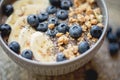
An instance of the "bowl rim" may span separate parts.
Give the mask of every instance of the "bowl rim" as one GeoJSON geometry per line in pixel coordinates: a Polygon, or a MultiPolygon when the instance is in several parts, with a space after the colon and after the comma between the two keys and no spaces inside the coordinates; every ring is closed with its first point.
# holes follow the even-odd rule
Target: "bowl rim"
{"type": "MultiPolygon", "coordinates": [[[[46,62],[40,62],[33,60],[29,60],[22,57],[11,50],[6,44],[3,40],[1,36],[0,37],[0,43],[2,44],[1,48],[2,47],[6,48],[3,50],[7,49],[10,54],[15,56],[16,58],[20,58],[19,59],[31,64],[41,66],[57,66],[72,63],[70,62],[74,62],[80,59],[89,54],[89,52],[90,52],[96,48],[98,44],[100,44],[101,41],[105,35],[107,30],[108,18],[108,10],[107,9],[105,0],[101,0],[101,1],[103,5],[104,10],[105,8],[104,14],[105,12],[104,16],[105,14],[105,19],[104,23],[105,21],[103,32],[101,36],[97,42],[92,46],[94,47],[92,47],[83,54],[81,54],[81,55],[74,58],[70,60],[66,60],[61,62],[48,62],[50,63],[46,62]]],[[[4,0],[1,0],[0,5],[1,8],[1,4],[2,4],[4,0]]]]}

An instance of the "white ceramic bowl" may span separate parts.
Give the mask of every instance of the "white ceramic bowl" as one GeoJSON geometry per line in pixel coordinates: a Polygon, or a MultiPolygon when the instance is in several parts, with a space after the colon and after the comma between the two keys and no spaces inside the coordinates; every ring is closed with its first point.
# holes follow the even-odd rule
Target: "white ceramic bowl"
{"type": "MultiPolygon", "coordinates": [[[[26,59],[18,55],[9,49],[7,45],[4,42],[1,36],[0,37],[0,44],[8,56],[15,62],[19,65],[26,69],[27,70],[36,74],[45,75],[60,75],[68,73],[78,69],[79,68],[85,64],[93,58],[96,53],[99,49],[103,42],[106,34],[108,21],[108,14],[105,2],[104,0],[96,0],[96,1],[98,5],[101,9],[102,10],[103,18],[104,29],[102,35],[95,45],[93,47],[83,54],[71,60],[67,60],[62,62],[54,63],[41,63],[39,62],[26,59]]],[[[1,0],[1,2],[0,6],[3,6],[1,5],[6,4],[11,3],[17,1],[15,0],[1,0]]],[[[1,22],[2,15],[0,12],[0,20],[1,22]]],[[[1,13],[1,9],[0,11],[1,13]]]]}

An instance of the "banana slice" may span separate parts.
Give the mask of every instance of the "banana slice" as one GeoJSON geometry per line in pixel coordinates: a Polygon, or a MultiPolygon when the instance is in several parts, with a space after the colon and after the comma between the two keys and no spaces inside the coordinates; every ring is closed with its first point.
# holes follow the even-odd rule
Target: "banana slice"
{"type": "Polygon", "coordinates": [[[25,26],[25,28],[23,28],[20,32],[18,39],[18,41],[21,47],[21,52],[26,49],[30,49],[30,41],[31,35],[36,31],[30,26],[25,26]]]}
{"type": "Polygon", "coordinates": [[[34,4],[30,5],[26,5],[23,9],[24,9],[24,15],[37,14],[38,14],[43,10],[45,10],[47,6],[45,6],[41,4],[34,4]]]}
{"type": "MultiPolygon", "coordinates": [[[[37,8],[38,4],[39,5],[39,9],[43,9],[42,10],[46,9],[49,4],[49,0],[19,0],[17,1],[13,4],[13,5],[15,9],[16,10],[20,9],[20,8],[25,6],[28,5],[35,4],[37,8]]],[[[29,9],[32,11],[36,8],[32,9],[29,9]]],[[[31,6],[30,8],[32,8],[31,6]]]]}
{"type": "Polygon", "coordinates": [[[16,20],[22,16],[28,16],[30,14],[36,14],[41,13],[39,12],[45,10],[48,6],[49,5],[49,1],[47,0],[20,0],[16,1],[13,5],[14,9],[13,15],[12,13],[10,17],[9,16],[6,22],[8,24],[11,26],[13,26],[16,22],[16,20]]]}
{"type": "Polygon", "coordinates": [[[40,13],[40,12],[45,10],[49,5],[49,0],[19,0],[17,1],[13,4],[14,8],[14,12],[12,13],[10,17],[9,16],[6,22],[8,24],[12,27],[12,31],[9,37],[8,42],[9,43],[13,41],[15,41],[19,42],[19,43],[21,47],[21,52],[25,49],[31,49],[33,52],[34,58],[39,61],[44,62],[52,62],[50,61],[54,62],[55,60],[55,56],[53,50],[53,46],[54,46],[52,41],[50,40],[48,36],[40,32],[36,32],[33,28],[28,25],[27,20],[26,20],[28,15],[31,14],[36,14],[40,13]]]}
{"type": "Polygon", "coordinates": [[[12,21],[12,15],[8,17],[5,23],[10,25],[12,27],[13,26],[12,21]]]}
{"type": "Polygon", "coordinates": [[[24,21],[26,20],[26,16],[23,16],[23,17],[16,19],[16,23],[15,24],[11,26],[12,30],[8,40],[8,44],[9,43],[13,41],[18,41],[18,37],[20,33],[21,29],[25,27],[27,23],[24,21]]]}
{"type": "Polygon", "coordinates": [[[48,36],[40,32],[36,32],[32,34],[31,37],[30,47],[33,52],[34,58],[39,61],[43,62],[47,62],[54,61],[53,50],[53,43],[49,38],[48,36]]]}
{"type": "Polygon", "coordinates": [[[23,5],[24,6],[29,5],[31,1],[32,0],[18,0],[13,4],[14,10],[20,9],[23,5]]]}

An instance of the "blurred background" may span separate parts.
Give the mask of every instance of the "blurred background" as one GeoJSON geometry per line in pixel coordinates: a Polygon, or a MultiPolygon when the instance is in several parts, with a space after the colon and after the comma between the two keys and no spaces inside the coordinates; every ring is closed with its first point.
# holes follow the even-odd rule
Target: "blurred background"
{"type": "MultiPolygon", "coordinates": [[[[109,51],[108,50],[108,41],[106,40],[105,39],[104,43],[101,48],[98,52],[96,56],[87,64],[81,68],[76,71],[73,72],[65,75],[59,76],[46,76],[34,75],[29,73],[25,70],[17,65],[10,59],[8,57],[4,52],[2,48],[1,47],[0,45],[0,80],[85,80],[86,76],[86,70],[91,69],[96,71],[96,73],[92,73],[94,74],[90,76],[96,76],[97,74],[97,79],[95,80],[120,80],[120,52],[115,56],[114,57],[110,55],[109,51]]],[[[116,31],[120,25],[120,0],[105,0],[108,8],[109,14],[109,23],[110,25],[113,29],[113,31],[116,31]]],[[[91,80],[90,78],[89,80],[91,80]]]]}

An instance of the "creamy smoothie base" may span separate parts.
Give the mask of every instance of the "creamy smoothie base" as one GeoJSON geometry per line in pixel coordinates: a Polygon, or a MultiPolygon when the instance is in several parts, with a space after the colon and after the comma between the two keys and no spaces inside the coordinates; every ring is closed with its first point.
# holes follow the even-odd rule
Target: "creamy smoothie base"
{"type": "MultiPolygon", "coordinates": [[[[20,0],[13,3],[14,11],[7,19],[5,23],[10,25],[12,29],[10,34],[8,38],[8,44],[9,44],[14,41],[18,42],[20,45],[20,53],[21,55],[22,51],[29,49],[30,50],[33,52],[33,60],[35,60],[41,62],[57,62],[57,58],[59,53],[64,54],[65,60],[73,59],[74,58],[78,56],[82,55],[82,53],[80,53],[78,45],[83,42],[87,42],[88,43],[90,48],[96,43],[99,38],[96,38],[91,35],[90,31],[93,26],[99,26],[102,30],[104,27],[102,23],[102,14],[100,9],[97,5],[94,0],[74,0],[72,1],[73,5],[67,10],[68,14],[68,18],[64,20],[62,20],[58,19],[58,22],[61,23],[65,23],[67,24],[69,28],[74,25],[78,25],[81,27],[82,31],[81,36],[78,38],[72,38],[69,32],[70,30],[65,33],[57,32],[54,38],[48,35],[47,34],[47,30],[46,32],[36,31],[33,27],[29,25],[27,21],[27,17],[32,14],[38,15],[39,14],[42,12],[46,12],[47,7],[51,5],[49,1],[50,0],[20,0]]],[[[48,29],[52,30],[56,28],[58,25],[57,26],[53,24],[48,24],[48,29]]],[[[50,14],[48,19],[52,17],[56,17],[56,15],[54,14],[50,14]]],[[[44,21],[44,22],[48,23],[48,20],[44,21]]],[[[57,7],[57,10],[61,9],[57,7]]]]}

